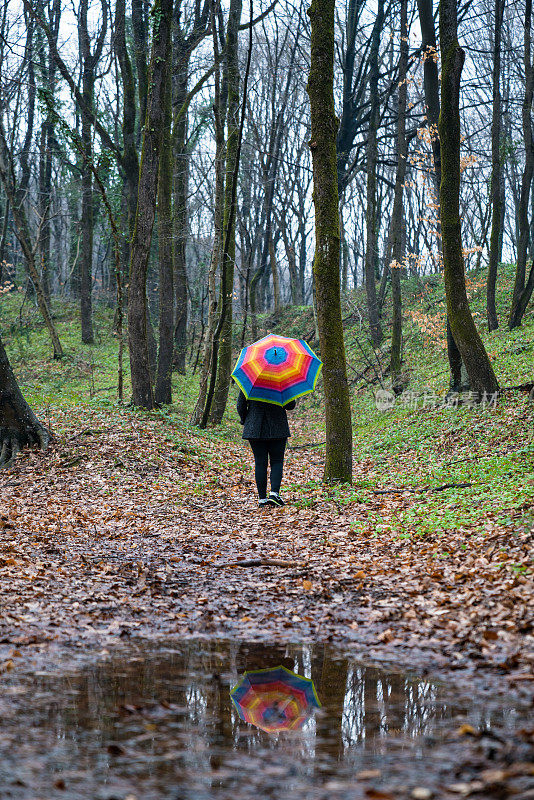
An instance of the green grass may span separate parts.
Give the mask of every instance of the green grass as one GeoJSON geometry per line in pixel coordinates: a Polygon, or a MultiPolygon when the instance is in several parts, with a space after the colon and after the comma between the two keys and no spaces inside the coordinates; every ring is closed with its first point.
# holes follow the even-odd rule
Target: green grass
{"type": "MultiPolygon", "coordinates": [[[[344,303],[349,379],[368,367],[366,379],[351,384],[354,434],[355,478],[353,486],[324,487],[317,482],[304,480],[288,488],[297,507],[312,507],[319,497],[336,503],[340,509],[354,510],[354,528],[378,534],[385,529],[404,539],[414,536],[506,526],[517,529],[531,521],[534,501],[534,407],[523,393],[506,392],[494,407],[443,408],[442,400],[448,388],[448,368],[444,338],[445,305],[442,278],[430,277],[425,284],[414,278],[404,281],[404,368],[408,389],[388,412],[376,409],[375,392],[382,385],[388,389],[386,369],[388,363],[390,306],[384,308],[385,343],[374,353],[364,326],[360,327],[355,305],[364,313],[365,302],[361,291],[351,293],[344,303]],[[364,516],[357,512],[374,497],[373,488],[411,488],[418,500],[384,521],[382,512],[368,508],[364,516]],[[471,487],[448,489],[442,492],[420,491],[448,483],[471,483],[471,487]],[[422,407],[425,395],[436,402],[436,408],[422,407]]],[[[46,419],[51,416],[57,425],[74,414],[90,413],[104,424],[111,412],[117,420],[132,413],[117,402],[117,337],[112,333],[113,310],[99,303],[95,307],[95,345],[81,345],[78,306],[56,299],[53,312],[66,356],[60,362],[51,359],[51,346],[36,306],[16,292],[0,299],[0,324],[10,359],[29,403],[46,419]]],[[[509,333],[505,323],[513,280],[513,267],[504,265],[499,273],[497,303],[501,327],[490,334],[486,331],[484,275],[469,278],[470,304],[502,388],[533,381],[534,347],[534,315],[530,306],[521,327],[509,333]]],[[[195,490],[203,495],[212,489],[202,474],[203,452],[191,444],[189,419],[198,391],[198,375],[173,375],[173,404],[156,412],[134,412],[155,425],[165,439],[164,447],[179,448],[199,472],[195,490]]],[[[260,333],[269,330],[293,336],[306,336],[313,344],[314,317],[309,307],[289,307],[275,317],[267,315],[260,319],[260,333]]],[[[293,444],[324,440],[322,385],[316,392],[300,401],[297,415],[303,424],[293,444]]],[[[223,426],[197,434],[204,443],[237,440],[240,434],[232,394],[223,426]]],[[[228,456],[224,448],[212,447],[209,451],[210,462],[226,469],[228,456]]],[[[130,394],[128,353],[124,352],[125,398],[130,394]]],[[[234,468],[249,468],[243,459],[234,458],[234,468]]],[[[236,322],[236,350],[237,354],[240,321],[236,322]]]]}

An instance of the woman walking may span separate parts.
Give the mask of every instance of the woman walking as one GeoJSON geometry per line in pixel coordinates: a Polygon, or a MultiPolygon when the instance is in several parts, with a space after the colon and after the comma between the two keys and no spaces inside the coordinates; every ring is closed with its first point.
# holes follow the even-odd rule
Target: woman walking
{"type": "Polygon", "coordinates": [[[284,502],[280,495],[280,490],[283,472],[284,455],[288,438],[290,434],[286,411],[294,409],[296,404],[295,400],[288,402],[285,406],[254,400],[248,400],[241,390],[237,402],[237,409],[243,429],[243,438],[249,440],[255,461],[255,477],[259,498],[259,507],[276,506],[283,506],[284,502]],[[267,473],[270,459],[270,481],[271,491],[267,497],[267,473]]]}

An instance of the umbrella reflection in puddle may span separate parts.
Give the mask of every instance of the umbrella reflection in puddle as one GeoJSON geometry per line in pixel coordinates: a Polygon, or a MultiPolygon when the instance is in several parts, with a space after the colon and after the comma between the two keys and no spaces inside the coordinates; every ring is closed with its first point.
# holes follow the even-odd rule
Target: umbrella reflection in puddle
{"type": "Polygon", "coordinates": [[[267,732],[276,732],[300,729],[310,717],[315,709],[321,706],[312,680],[299,675],[282,666],[272,668],[245,672],[243,676],[229,694],[241,719],[267,732]]]}

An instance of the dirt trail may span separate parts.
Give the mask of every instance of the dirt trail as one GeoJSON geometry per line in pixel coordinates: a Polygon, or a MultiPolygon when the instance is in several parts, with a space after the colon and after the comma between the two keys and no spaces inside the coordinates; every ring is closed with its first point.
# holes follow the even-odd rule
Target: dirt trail
{"type": "MultiPolygon", "coordinates": [[[[445,564],[437,564],[432,537],[406,541],[385,532],[373,539],[350,528],[355,515],[388,503],[400,508],[417,500],[408,493],[384,496],[367,492],[364,504],[343,506],[323,501],[303,510],[290,501],[286,507],[259,511],[254,496],[250,455],[242,443],[226,444],[188,434],[190,445],[172,449],[154,422],[140,432],[135,420],[64,434],[52,455],[26,454],[12,471],[0,473],[0,659],[31,643],[51,641],[89,646],[131,636],[153,637],[204,634],[255,639],[344,641],[366,658],[440,671],[460,669],[505,673],[510,686],[533,686],[532,579],[492,569],[491,556],[504,543],[522,559],[532,543],[529,530],[507,542],[507,532],[471,539],[469,553],[458,549],[445,564]]],[[[290,450],[285,480],[289,483],[321,477],[322,455],[318,448],[290,450]]],[[[364,478],[367,465],[358,464],[357,473],[364,478]]]]}

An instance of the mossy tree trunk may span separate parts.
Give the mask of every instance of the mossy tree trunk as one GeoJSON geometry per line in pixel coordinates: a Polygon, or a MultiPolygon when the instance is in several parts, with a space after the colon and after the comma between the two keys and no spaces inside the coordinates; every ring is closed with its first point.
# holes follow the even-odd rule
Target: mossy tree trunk
{"type": "MultiPolygon", "coordinates": [[[[224,225],[224,242],[221,255],[221,288],[227,286],[226,275],[226,268],[233,238],[233,246],[235,252],[235,231],[236,209],[237,187],[247,99],[247,93],[253,45],[253,0],[249,0],[249,21],[248,50],[243,85],[243,94],[240,118],[237,129],[237,136],[234,163],[234,169],[231,179],[231,186],[228,215],[224,225]]],[[[200,423],[201,428],[206,429],[210,416],[215,390],[216,379],[218,375],[218,362],[220,338],[223,331],[228,310],[228,306],[232,299],[232,293],[221,291],[220,296],[220,311],[217,323],[214,328],[209,381],[207,388],[205,405],[200,423]]],[[[226,397],[229,392],[226,388],[226,397]]],[[[227,175],[227,181],[231,177],[227,175]]]]}
{"type": "Polygon", "coordinates": [[[126,17],[125,0],[116,0],[114,45],[120,69],[123,97],[123,118],[122,123],[123,145],[123,152],[120,164],[124,180],[129,235],[125,250],[127,255],[126,264],[129,260],[129,240],[133,232],[137,202],[137,198],[139,171],[139,162],[136,143],[136,90],[133,69],[126,41],[126,17]]]}
{"type": "Polygon", "coordinates": [[[190,144],[187,139],[188,129],[188,109],[190,101],[200,89],[209,75],[209,70],[189,93],[188,88],[191,55],[207,33],[210,16],[210,4],[205,0],[202,7],[196,2],[193,20],[188,9],[182,9],[182,2],[175,2],[173,26],[172,49],[173,66],[166,101],[166,116],[160,175],[158,218],[160,227],[160,338],[158,356],[158,376],[156,382],[156,401],[171,403],[171,374],[173,366],[180,374],[185,374],[186,364],[188,309],[188,287],[186,263],[186,248],[188,236],[188,196],[190,144]],[[184,34],[182,16],[188,28],[192,21],[193,25],[188,34],[184,34]]]}
{"type": "MultiPolygon", "coordinates": [[[[185,374],[186,364],[188,309],[188,287],[186,261],[186,251],[188,232],[189,149],[187,138],[187,114],[183,113],[174,126],[174,188],[174,231],[175,253],[175,298],[174,345],[174,364],[179,374],[185,374]]],[[[176,78],[175,106],[180,109],[186,101],[188,89],[189,53],[181,53],[180,62],[180,71],[176,78]]]]}
{"type": "Polygon", "coordinates": [[[465,268],[463,254],[459,205],[460,183],[460,118],[459,109],[460,81],[465,55],[457,40],[457,9],[456,0],[440,0],[440,40],[442,71],[441,90],[441,108],[439,122],[439,131],[441,147],[442,173],[440,189],[441,219],[445,284],[448,315],[452,333],[466,367],[472,389],[480,394],[485,392],[492,393],[498,390],[498,383],[481,338],[477,330],[469,307],[465,283],[465,268]]]}
{"type": "Polygon", "coordinates": [[[524,32],[524,53],[525,89],[522,112],[523,134],[525,153],[525,163],[522,180],[518,219],[519,235],[516,272],[508,327],[512,329],[520,325],[534,286],[534,267],[532,265],[527,285],[525,285],[527,256],[530,234],[528,214],[532,183],[534,172],[534,146],[532,136],[532,124],[531,120],[534,78],[534,68],[531,57],[531,34],[532,0],[526,0],[524,32]]]}
{"type": "Polygon", "coordinates": [[[36,445],[44,449],[48,446],[50,437],[48,431],[38,420],[30,407],[23,397],[11,367],[0,336],[0,467],[8,466],[25,445],[36,445]]]}
{"type": "Polygon", "coordinates": [[[403,192],[406,169],[407,151],[406,127],[407,94],[408,38],[407,7],[407,0],[401,0],[400,31],[400,53],[398,75],[397,159],[397,164],[391,227],[392,235],[392,251],[393,261],[391,273],[393,308],[391,358],[391,373],[394,389],[400,384],[402,349],[402,315],[401,270],[404,257],[403,215],[403,192]]]}
{"type": "MultiPolygon", "coordinates": [[[[436,201],[439,205],[439,198],[441,179],[441,150],[438,129],[440,106],[439,92],[440,88],[437,59],[437,44],[433,0],[417,0],[420,24],[421,28],[424,63],[424,90],[427,121],[431,136],[431,143],[433,159],[433,173],[436,201]]],[[[460,352],[453,337],[448,319],[446,326],[447,350],[450,372],[450,388],[456,390],[469,389],[467,374],[461,358],[460,352]]],[[[441,251],[441,242],[439,238],[438,245],[441,251]]]]}
{"type": "Polygon", "coordinates": [[[377,134],[379,122],[379,110],[380,100],[378,92],[379,76],[379,51],[380,39],[384,23],[384,0],[378,0],[377,12],[373,29],[370,56],[369,80],[370,113],[367,143],[367,194],[366,217],[366,245],[364,271],[369,323],[372,343],[374,347],[379,346],[383,339],[383,333],[381,329],[376,284],[376,274],[375,269],[378,243],[376,201],[377,186],[376,171],[377,167],[378,147],[377,134]]]}
{"type": "Polygon", "coordinates": [[[334,58],[334,18],[335,0],[314,0],[308,11],[311,22],[311,59],[307,90],[309,95],[311,112],[311,147],[313,166],[316,247],[313,267],[315,280],[318,327],[323,368],[326,426],[326,453],[324,479],[328,482],[352,482],[352,439],[351,412],[348,387],[341,311],[339,266],[340,238],[336,141],[338,122],[335,113],[333,96],[334,58]]]}
{"type": "Polygon", "coordinates": [[[139,118],[141,122],[139,129],[140,135],[146,118],[149,70],[147,62],[148,27],[146,19],[143,0],[132,0],[131,5],[131,19],[133,39],[133,47],[137,81],[137,86],[139,102],[139,118]]]}
{"type": "Polygon", "coordinates": [[[130,280],[128,302],[128,327],[132,390],[132,403],[136,406],[151,409],[155,403],[153,390],[147,324],[146,282],[152,235],[155,217],[159,164],[165,113],[165,94],[167,71],[169,67],[173,0],[156,0],[152,11],[154,23],[146,117],[144,129],[139,178],[137,208],[131,245],[130,266],[130,280]]]}
{"type": "Polygon", "coordinates": [[[172,115],[172,78],[171,71],[167,69],[166,82],[164,92],[164,115],[159,170],[158,197],[158,249],[159,271],[159,343],[157,361],[157,370],[155,386],[155,401],[159,404],[170,404],[172,400],[172,389],[171,385],[174,323],[174,289],[173,285],[174,257],[172,211],[173,159],[171,135],[172,115]]]}
{"type": "Polygon", "coordinates": [[[226,262],[221,270],[220,305],[226,304],[226,310],[218,351],[218,364],[215,390],[209,419],[212,424],[219,424],[223,417],[227,402],[232,366],[232,305],[234,281],[234,268],[236,248],[235,225],[235,212],[231,214],[233,178],[237,165],[238,137],[239,139],[240,80],[238,50],[238,37],[242,8],[242,0],[231,0],[230,4],[227,31],[226,46],[227,81],[228,91],[227,141],[226,148],[224,215],[223,220],[224,239],[228,242],[224,256],[226,262]]]}
{"type": "Polygon", "coordinates": [[[505,0],[495,0],[494,15],[493,82],[493,106],[491,135],[492,151],[491,195],[492,217],[487,284],[487,295],[486,302],[488,327],[490,331],[497,329],[499,325],[496,308],[495,296],[498,265],[501,251],[503,216],[501,140],[501,94],[500,85],[502,24],[505,4],[505,0]]]}
{"type": "Polygon", "coordinates": [[[215,64],[213,113],[214,117],[215,151],[214,223],[214,236],[208,274],[208,321],[203,352],[203,358],[199,384],[199,395],[190,420],[192,425],[199,425],[202,421],[212,363],[214,333],[217,322],[217,296],[216,277],[217,269],[221,261],[223,246],[224,177],[224,121],[226,114],[226,92],[222,90],[219,48],[219,34],[216,15],[212,13],[213,25],[213,43],[215,64]]]}

